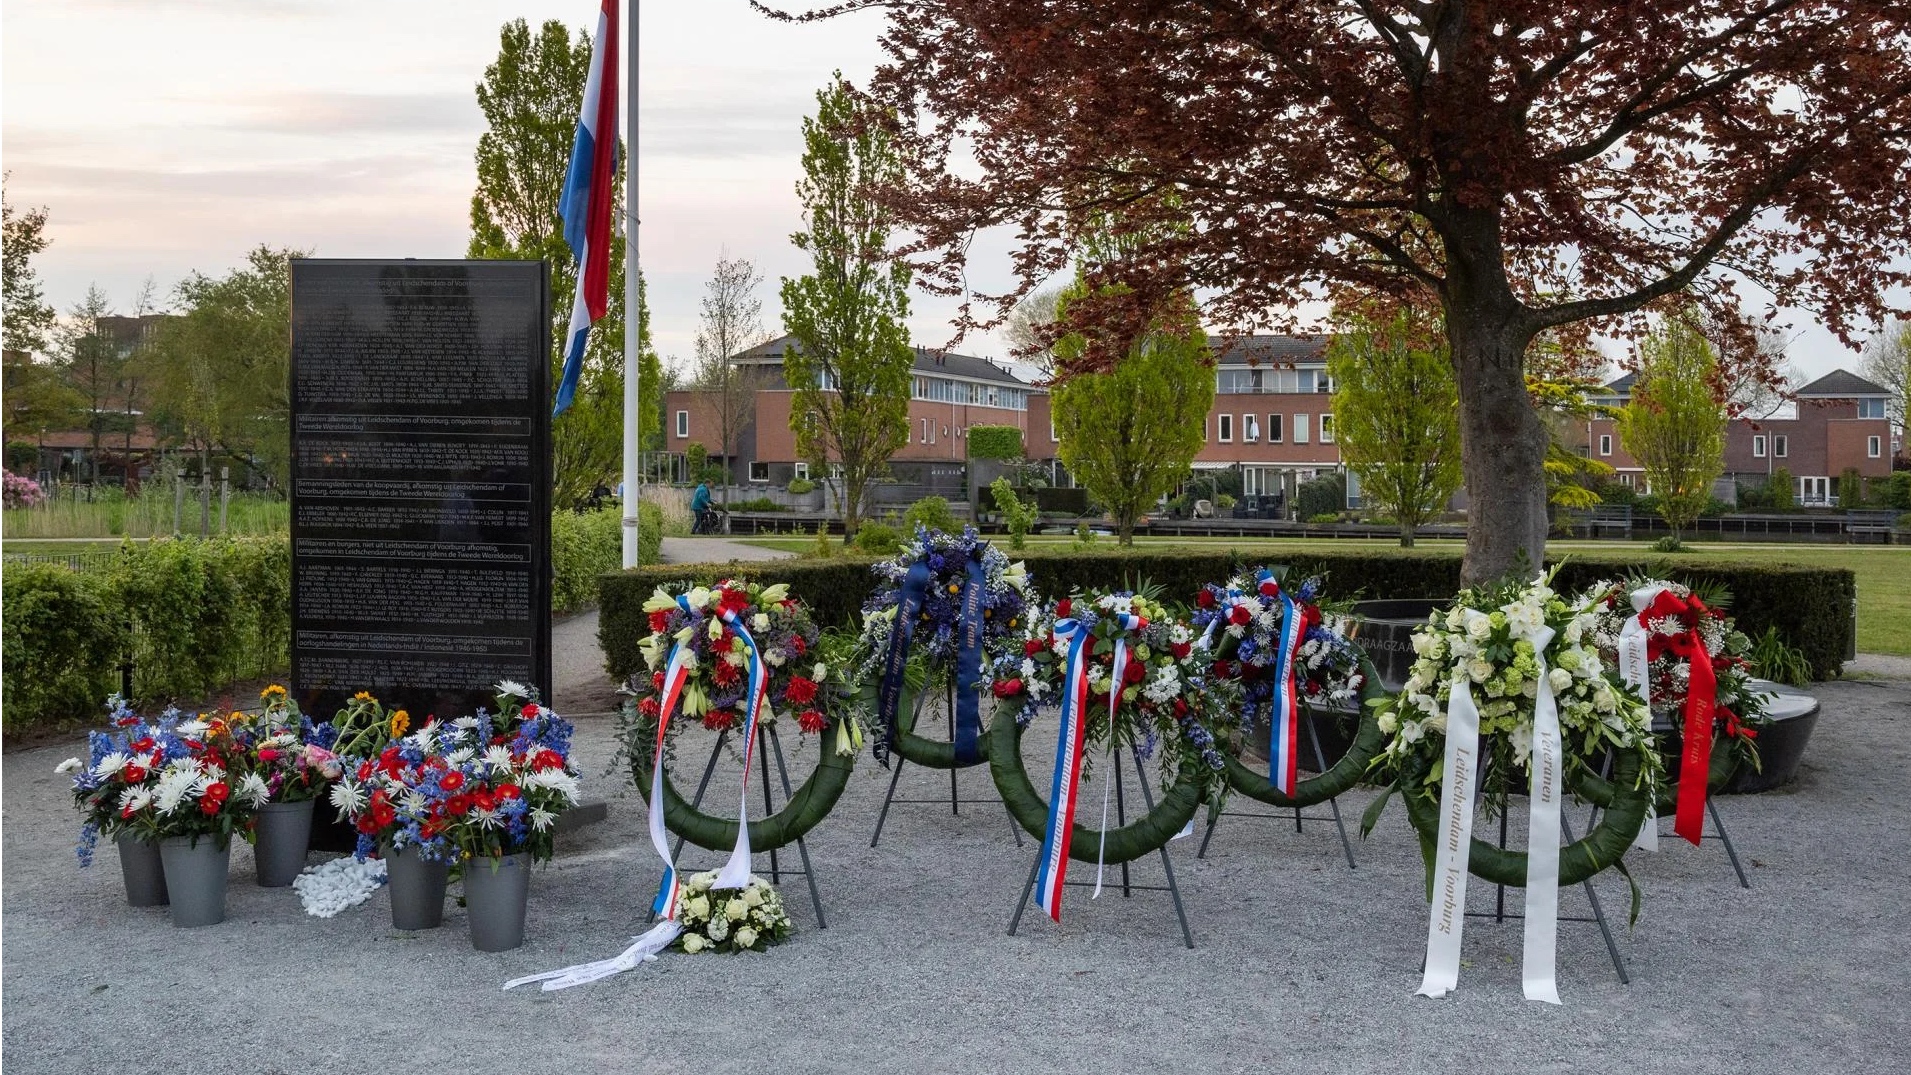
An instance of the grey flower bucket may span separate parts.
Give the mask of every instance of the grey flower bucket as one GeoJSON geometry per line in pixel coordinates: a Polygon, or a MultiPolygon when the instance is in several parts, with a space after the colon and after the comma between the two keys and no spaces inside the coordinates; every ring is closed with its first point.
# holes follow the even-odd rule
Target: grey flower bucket
{"type": "Polygon", "coordinates": [[[209,835],[197,837],[173,837],[161,841],[160,847],[173,924],[177,928],[193,928],[215,924],[224,920],[226,915],[225,903],[230,861],[230,843],[209,835]]]}
{"type": "Polygon", "coordinates": [[[475,858],[465,863],[463,877],[471,942],[478,951],[495,952],[513,949],[523,944],[527,911],[530,860],[528,852],[497,858],[475,858]]]}
{"type": "Polygon", "coordinates": [[[314,813],[314,800],[299,802],[268,802],[256,813],[255,844],[256,881],[260,887],[289,887],[304,868],[314,813]]]}
{"type": "Polygon", "coordinates": [[[153,907],[168,905],[168,893],[159,845],[142,839],[130,833],[121,833],[116,839],[127,898],[130,905],[136,907],[153,907]]]}
{"type": "Polygon", "coordinates": [[[449,863],[424,859],[415,846],[399,850],[385,849],[383,855],[387,869],[393,928],[400,930],[420,930],[442,926],[449,868],[449,863]]]}

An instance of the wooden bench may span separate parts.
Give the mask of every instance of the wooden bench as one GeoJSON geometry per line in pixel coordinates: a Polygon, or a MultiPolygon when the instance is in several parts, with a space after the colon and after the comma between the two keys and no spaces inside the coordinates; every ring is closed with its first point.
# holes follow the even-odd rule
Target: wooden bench
{"type": "Polygon", "coordinates": [[[1631,538],[1633,527],[1633,506],[1621,504],[1603,504],[1590,510],[1584,519],[1589,537],[1598,537],[1609,534],[1625,539],[1631,538]]]}
{"type": "Polygon", "coordinates": [[[1890,510],[1847,510],[1845,528],[1848,543],[1856,543],[1862,534],[1867,540],[1875,534],[1881,543],[1891,544],[1898,511],[1890,510]]]}

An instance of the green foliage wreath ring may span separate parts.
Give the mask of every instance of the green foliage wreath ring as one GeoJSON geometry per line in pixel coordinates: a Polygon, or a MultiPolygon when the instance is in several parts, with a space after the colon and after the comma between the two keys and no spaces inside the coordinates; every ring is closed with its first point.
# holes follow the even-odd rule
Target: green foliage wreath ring
{"type": "Polygon", "coordinates": [[[896,720],[895,736],[892,746],[893,752],[903,759],[922,767],[943,770],[966,768],[986,762],[990,753],[991,736],[985,731],[978,741],[978,758],[971,762],[957,760],[955,743],[927,738],[915,733],[914,729],[919,718],[919,702],[937,691],[937,676],[928,676],[925,683],[911,675],[906,681],[896,720]]]}
{"type": "MultiPolygon", "coordinates": [[[[792,794],[785,806],[765,817],[751,816],[750,840],[753,851],[780,850],[804,836],[827,816],[841,797],[855,763],[854,754],[840,754],[831,748],[838,716],[816,737],[820,756],[817,767],[792,794]]],[[[663,783],[664,817],[666,829],[690,843],[709,850],[727,851],[735,845],[738,832],[737,819],[707,814],[679,794],[666,764],[663,783]]],[[[654,752],[654,735],[634,737],[638,745],[630,751],[632,780],[648,803],[654,752]]],[[[720,785],[713,781],[710,794],[718,794],[718,801],[733,801],[736,785],[727,781],[720,785]]],[[[757,750],[771,749],[769,742],[759,739],[757,750]]]]}
{"type": "MultiPolygon", "coordinates": [[[[1602,780],[1583,770],[1568,781],[1573,791],[1607,809],[1592,830],[1561,849],[1559,885],[1575,885],[1618,863],[1643,825],[1652,794],[1638,785],[1644,762],[1637,751],[1615,752],[1611,779],[1602,780]]],[[[1400,785],[1408,816],[1420,840],[1430,877],[1439,828],[1439,784],[1426,782],[1430,769],[1403,771],[1400,785]]],[[[1507,886],[1524,887],[1527,874],[1527,853],[1504,849],[1475,837],[1472,841],[1468,861],[1469,872],[1488,881],[1507,886]]]]}
{"type": "MultiPolygon", "coordinates": [[[[1172,785],[1162,790],[1153,807],[1142,817],[1126,825],[1105,831],[1075,824],[1069,846],[1070,857],[1077,861],[1116,864],[1133,861],[1163,847],[1193,819],[1204,798],[1211,775],[1195,752],[1186,755],[1172,785]]],[[[1024,730],[1009,712],[998,713],[985,738],[991,775],[1012,818],[1037,839],[1044,837],[1049,808],[1030,780],[1021,757],[1020,746],[1024,730]]]]}
{"type": "Polygon", "coordinates": [[[1375,706],[1364,703],[1386,697],[1377,671],[1363,652],[1360,658],[1363,702],[1356,738],[1346,753],[1323,773],[1297,783],[1295,796],[1287,796],[1274,787],[1266,772],[1250,769],[1231,754],[1225,757],[1226,776],[1231,789],[1263,803],[1280,808],[1313,806],[1337,797],[1358,784],[1385,746],[1385,736],[1378,726],[1375,706]]]}
{"type": "MultiPolygon", "coordinates": [[[[1708,795],[1720,794],[1736,773],[1741,757],[1730,739],[1720,734],[1714,738],[1710,755],[1707,785],[1708,795]]],[[[1613,781],[1592,773],[1585,773],[1575,787],[1582,796],[1604,807],[1617,796],[1620,790],[1613,781]]],[[[1658,797],[1654,812],[1659,816],[1669,816],[1675,812],[1680,781],[1667,776],[1660,781],[1658,797]]],[[[1675,758],[1667,769],[1676,774],[1679,762],[1675,758]]]]}

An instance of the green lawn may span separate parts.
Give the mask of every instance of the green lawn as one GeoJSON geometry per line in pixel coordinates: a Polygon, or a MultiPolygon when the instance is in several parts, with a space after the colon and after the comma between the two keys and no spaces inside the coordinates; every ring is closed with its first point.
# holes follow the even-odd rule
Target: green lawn
{"type": "MultiPolygon", "coordinates": [[[[1649,543],[1554,541],[1547,548],[1554,553],[1580,551],[1620,554],[1630,551],[1645,559],[1697,564],[1733,560],[1797,564],[1801,566],[1847,568],[1855,573],[1859,598],[1859,651],[1911,657],[1911,547],[1857,546],[1825,544],[1706,543],[1697,547],[1704,550],[1670,556],[1651,551],[1649,543]]],[[[1392,547],[1396,543],[1386,540],[1295,539],[1257,542],[1231,538],[1160,538],[1138,538],[1137,545],[1150,548],[1198,546],[1239,548],[1245,551],[1264,550],[1271,559],[1295,551],[1326,551],[1359,547],[1392,547]]],[[[739,539],[745,544],[800,553],[812,548],[813,539],[793,538],[739,539]]],[[[1416,551],[1452,553],[1461,547],[1460,541],[1423,541],[1416,551]]],[[[1029,537],[1029,545],[1036,547],[1068,547],[1071,537],[1029,537]]]]}

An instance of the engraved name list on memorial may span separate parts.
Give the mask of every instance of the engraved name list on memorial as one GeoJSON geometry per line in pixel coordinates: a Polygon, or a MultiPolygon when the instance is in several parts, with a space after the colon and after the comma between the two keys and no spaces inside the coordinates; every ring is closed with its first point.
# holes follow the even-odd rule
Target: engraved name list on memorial
{"type": "Polygon", "coordinates": [[[541,266],[514,264],[304,262],[294,273],[294,677],[303,699],[322,716],[357,690],[447,718],[486,704],[498,679],[540,684],[548,670],[548,592],[539,584],[548,556],[545,429],[540,428],[545,347],[541,266]]]}

